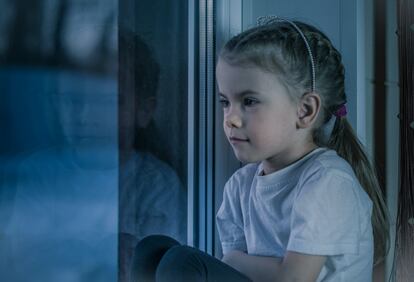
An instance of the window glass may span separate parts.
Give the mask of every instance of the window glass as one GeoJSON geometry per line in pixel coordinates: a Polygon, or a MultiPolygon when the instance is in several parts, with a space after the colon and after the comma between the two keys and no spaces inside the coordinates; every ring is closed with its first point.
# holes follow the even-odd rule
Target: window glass
{"type": "Polygon", "coordinates": [[[126,0],[120,1],[119,34],[119,49],[120,55],[119,68],[120,168],[119,226],[120,230],[119,252],[120,260],[120,281],[129,281],[134,248],[141,238],[153,234],[169,235],[182,243],[186,243],[187,195],[186,183],[187,175],[187,22],[187,9],[185,1],[142,1],[126,0]]]}
{"type": "Polygon", "coordinates": [[[187,192],[187,4],[166,1],[100,0],[0,0],[0,137],[0,255],[0,272],[5,281],[27,281],[27,274],[34,281],[128,281],[134,248],[142,237],[153,234],[169,235],[182,242],[186,243],[187,192]]]}
{"type": "Polygon", "coordinates": [[[0,271],[3,281],[117,281],[118,214],[118,94],[117,71],[118,61],[117,38],[117,3],[113,0],[59,0],[9,1],[1,0],[0,5],[0,110],[1,116],[0,143],[0,271]]]}

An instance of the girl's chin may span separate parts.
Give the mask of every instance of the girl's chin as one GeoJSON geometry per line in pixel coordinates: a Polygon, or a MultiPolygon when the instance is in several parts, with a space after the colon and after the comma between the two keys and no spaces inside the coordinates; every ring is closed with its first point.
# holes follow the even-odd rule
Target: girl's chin
{"type": "Polygon", "coordinates": [[[257,158],[254,158],[250,156],[247,156],[243,154],[239,153],[235,151],[234,151],[236,158],[241,162],[245,164],[249,163],[253,163],[258,161],[257,158]]]}

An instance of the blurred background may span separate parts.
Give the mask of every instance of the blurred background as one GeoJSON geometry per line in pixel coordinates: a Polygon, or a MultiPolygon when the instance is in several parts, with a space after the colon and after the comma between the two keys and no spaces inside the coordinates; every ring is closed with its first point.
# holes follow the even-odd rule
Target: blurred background
{"type": "Polygon", "coordinates": [[[187,96],[187,4],[178,5],[171,3],[104,0],[46,0],[20,1],[0,0],[0,245],[0,274],[5,281],[129,281],[130,262],[136,242],[147,235],[157,233],[170,235],[186,243],[186,184],[187,96]]]}
{"type": "Polygon", "coordinates": [[[117,1],[89,1],[75,0],[49,1],[45,0],[27,1],[13,1],[1,0],[0,5],[0,110],[1,114],[0,137],[1,174],[0,203],[0,249],[0,270],[3,281],[115,281],[117,276],[118,198],[118,162],[117,129],[118,125],[117,92],[118,48],[117,1]]]}

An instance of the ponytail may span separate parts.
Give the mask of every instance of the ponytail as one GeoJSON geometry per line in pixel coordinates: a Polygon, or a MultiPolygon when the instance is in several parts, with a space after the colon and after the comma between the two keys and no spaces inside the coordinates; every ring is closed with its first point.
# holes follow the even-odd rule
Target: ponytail
{"type": "Polygon", "coordinates": [[[351,165],[361,185],[369,196],[373,203],[373,208],[372,221],[374,240],[374,265],[381,263],[385,258],[389,249],[389,218],[387,208],[384,200],[384,196],[378,181],[376,172],[364,151],[363,146],[358,139],[346,118],[337,118],[330,138],[327,145],[329,148],[334,150],[351,165]]]}

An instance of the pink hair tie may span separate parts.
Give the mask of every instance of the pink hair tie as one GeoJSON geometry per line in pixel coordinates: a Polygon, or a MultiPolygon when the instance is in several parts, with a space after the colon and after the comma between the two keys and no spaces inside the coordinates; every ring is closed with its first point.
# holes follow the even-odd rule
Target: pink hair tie
{"type": "Polygon", "coordinates": [[[347,111],[346,104],[342,104],[339,108],[334,114],[336,117],[343,117],[347,115],[347,111]]]}

